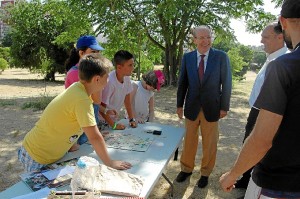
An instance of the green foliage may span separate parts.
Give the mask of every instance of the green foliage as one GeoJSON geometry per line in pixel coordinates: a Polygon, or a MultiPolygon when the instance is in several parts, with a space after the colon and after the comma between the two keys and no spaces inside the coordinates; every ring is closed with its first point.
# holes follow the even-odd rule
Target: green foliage
{"type": "Polygon", "coordinates": [[[8,47],[0,47],[0,58],[2,58],[6,60],[8,63],[10,59],[10,48],[8,47]]]}
{"type": "Polygon", "coordinates": [[[268,12],[269,13],[265,13],[263,9],[261,7],[261,9],[256,12],[255,12],[253,17],[249,19],[247,17],[245,18],[246,24],[246,30],[253,33],[258,33],[262,31],[268,23],[272,22],[277,20],[276,16],[275,16],[268,12]]]}
{"type": "Polygon", "coordinates": [[[108,37],[108,42],[103,45],[105,49],[103,52],[104,55],[111,58],[114,56],[115,52],[121,49],[128,50],[134,55],[135,59],[135,67],[134,71],[138,76],[137,78],[139,79],[141,73],[143,73],[149,70],[153,69],[154,63],[161,62],[161,51],[155,46],[145,37],[141,35],[132,35],[132,31],[128,31],[128,29],[122,30],[122,26],[117,26],[111,33],[108,37]],[[122,33],[120,37],[120,32],[122,33]],[[122,39],[119,38],[122,37],[122,39]]]}
{"type": "Polygon", "coordinates": [[[54,97],[46,95],[42,95],[42,96],[38,98],[32,99],[32,101],[27,102],[23,103],[22,107],[20,108],[25,109],[26,109],[30,108],[34,110],[35,111],[44,110],[47,106],[54,98],[54,97]]]}
{"type": "Polygon", "coordinates": [[[228,54],[230,58],[230,62],[232,67],[232,71],[233,79],[238,80],[242,80],[244,76],[249,68],[254,56],[254,51],[248,46],[243,45],[239,43],[237,43],[232,39],[218,39],[220,40],[215,40],[214,45],[213,45],[215,48],[220,49],[228,53],[228,54]]]}
{"type": "Polygon", "coordinates": [[[12,43],[11,33],[10,32],[6,34],[5,35],[2,39],[1,41],[1,45],[4,47],[9,47],[13,44],[12,43]]]}
{"type": "Polygon", "coordinates": [[[16,101],[11,99],[0,99],[0,107],[4,107],[9,106],[16,105],[16,101]]]}
{"type": "Polygon", "coordinates": [[[262,67],[266,60],[266,53],[263,51],[255,51],[253,59],[253,63],[257,64],[257,67],[253,68],[250,69],[255,70],[256,70],[262,67]]]}
{"type": "Polygon", "coordinates": [[[47,71],[47,74],[50,80],[54,80],[54,73],[56,72],[65,73],[64,66],[63,66],[68,54],[70,48],[80,35],[90,33],[92,28],[89,18],[87,13],[82,12],[80,8],[75,5],[70,5],[68,1],[58,0],[49,0],[47,1],[33,0],[29,2],[26,1],[18,3],[11,11],[11,15],[10,22],[13,28],[11,34],[13,43],[11,47],[13,61],[16,66],[38,71],[47,71]]]}
{"type": "Polygon", "coordinates": [[[5,59],[1,58],[0,59],[0,69],[1,71],[0,72],[3,71],[8,68],[8,63],[5,59]]]}
{"type": "Polygon", "coordinates": [[[246,46],[241,44],[239,45],[238,46],[239,50],[239,54],[242,58],[243,56],[243,61],[246,62],[247,65],[249,65],[253,59],[254,53],[254,51],[248,46],[246,46]]]}
{"type": "Polygon", "coordinates": [[[244,67],[247,63],[244,61],[242,56],[240,56],[240,49],[238,48],[231,48],[227,53],[229,57],[231,65],[232,73],[234,81],[235,80],[241,80],[243,78],[241,74],[242,71],[244,67]]]}
{"type": "MultiPolygon", "coordinates": [[[[142,44],[136,47],[142,46],[147,57],[151,54],[146,41],[139,43],[139,38],[145,38],[164,53],[164,70],[167,80],[167,84],[171,84],[175,85],[177,82],[177,75],[183,52],[183,47],[187,42],[189,32],[191,27],[205,24],[210,26],[215,30],[217,37],[223,38],[230,38],[233,34],[230,28],[230,19],[245,16],[249,19],[254,16],[255,13],[259,12],[259,6],[263,5],[262,0],[233,0],[229,1],[217,0],[212,1],[194,0],[164,0],[160,1],[156,0],[133,0],[129,1],[107,0],[95,0],[89,1],[71,0],[72,3],[79,6],[92,17],[94,24],[97,24],[97,32],[102,33],[109,39],[109,42],[128,44],[125,48],[130,50],[135,47],[130,45],[131,42],[128,42],[132,37],[135,44],[142,44]]],[[[254,18],[257,20],[260,18],[254,18]]]]}
{"type": "Polygon", "coordinates": [[[280,7],[282,5],[283,1],[284,0],[271,0],[274,4],[275,2],[276,7],[280,7]]]}

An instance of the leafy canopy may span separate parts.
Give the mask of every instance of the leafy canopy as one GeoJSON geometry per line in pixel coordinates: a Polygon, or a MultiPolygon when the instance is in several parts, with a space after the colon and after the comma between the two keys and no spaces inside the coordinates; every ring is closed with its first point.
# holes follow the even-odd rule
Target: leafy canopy
{"type": "Polygon", "coordinates": [[[68,1],[63,1],[49,0],[47,1],[33,0],[29,2],[24,1],[17,4],[11,11],[11,16],[10,21],[13,29],[11,34],[12,40],[11,50],[15,65],[27,68],[48,74],[53,74],[56,72],[64,72],[63,64],[68,55],[69,48],[70,48],[80,35],[90,33],[92,32],[92,25],[89,20],[88,13],[84,13],[80,8],[75,5],[70,5],[68,1]],[[45,63],[50,64],[45,67],[45,63]]]}
{"type": "MultiPolygon", "coordinates": [[[[264,13],[261,7],[263,4],[262,0],[230,0],[226,1],[220,0],[209,1],[201,0],[125,0],[121,1],[117,0],[93,0],[89,1],[77,0],[71,0],[72,3],[81,7],[85,12],[89,12],[93,22],[96,26],[97,33],[103,33],[109,40],[109,42],[115,43],[119,42],[124,49],[135,50],[133,43],[138,44],[139,38],[145,38],[164,54],[164,71],[166,75],[168,83],[176,84],[178,71],[183,52],[184,46],[188,44],[189,32],[191,27],[201,25],[210,25],[215,32],[216,36],[225,40],[234,37],[230,24],[230,19],[243,17],[250,23],[252,19],[266,21],[274,16],[264,13]]],[[[143,53],[149,56],[148,48],[143,48],[145,49],[143,53]]],[[[145,41],[141,43],[144,46],[149,43],[145,41]]],[[[258,30],[253,24],[251,28],[258,30]]]]}

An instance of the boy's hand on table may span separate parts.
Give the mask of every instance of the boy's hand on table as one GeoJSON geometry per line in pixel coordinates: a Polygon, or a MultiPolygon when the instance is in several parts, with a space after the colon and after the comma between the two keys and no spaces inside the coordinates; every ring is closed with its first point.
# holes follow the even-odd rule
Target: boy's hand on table
{"type": "Polygon", "coordinates": [[[145,120],[141,118],[136,118],[136,122],[139,123],[144,124],[145,122],[145,120]]]}
{"type": "Polygon", "coordinates": [[[135,119],[134,118],[130,118],[132,119],[129,119],[129,123],[130,127],[135,128],[137,127],[137,123],[135,119]]]}
{"type": "Polygon", "coordinates": [[[117,123],[115,130],[123,130],[127,127],[125,125],[121,123],[117,123]]]}
{"type": "Polygon", "coordinates": [[[111,165],[112,168],[120,170],[126,170],[131,168],[132,166],[129,162],[114,160],[112,160],[111,165]]]}

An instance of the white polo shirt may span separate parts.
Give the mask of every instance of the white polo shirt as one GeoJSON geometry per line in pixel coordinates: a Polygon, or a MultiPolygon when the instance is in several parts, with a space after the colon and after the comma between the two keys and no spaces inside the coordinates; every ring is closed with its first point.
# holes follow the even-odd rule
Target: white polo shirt
{"type": "Polygon", "coordinates": [[[257,109],[259,108],[254,107],[254,104],[259,94],[264,81],[265,73],[269,63],[273,60],[282,55],[290,51],[285,46],[267,56],[267,59],[263,66],[258,73],[253,86],[252,91],[250,95],[249,102],[250,107],[252,107],[257,109]]]}

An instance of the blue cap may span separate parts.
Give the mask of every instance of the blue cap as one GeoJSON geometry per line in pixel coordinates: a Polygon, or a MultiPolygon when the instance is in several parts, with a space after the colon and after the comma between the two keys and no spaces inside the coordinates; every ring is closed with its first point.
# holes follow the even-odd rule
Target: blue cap
{"type": "Polygon", "coordinates": [[[76,46],[77,49],[87,48],[87,47],[92,49],[95,50],[104,50],[104,48],[99,45],[95,37],[93,36],[86,35],[88,36],[83,36],[78,39],[76,46]]]}

